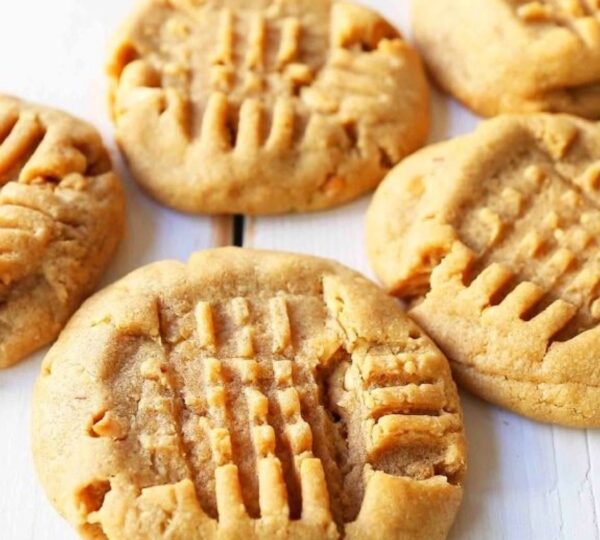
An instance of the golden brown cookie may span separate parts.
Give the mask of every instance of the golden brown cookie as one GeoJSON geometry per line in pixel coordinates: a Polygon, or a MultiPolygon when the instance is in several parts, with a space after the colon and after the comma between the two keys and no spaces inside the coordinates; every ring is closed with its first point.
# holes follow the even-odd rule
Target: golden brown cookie
{"type": "Polygon", "coordinates": [[[446,536],[460,503],[465,462],[465,444],[459,401],[446,359],[391,298],[361,276],[333,262],[304,256],[227,248],[196,253],[187,264],[163,261],[140,269],[86,302],[45,359],[34,397],[33,444],[37,470],[53,504],[86,538],[132,539],[153,538],[211,539],[260,538],[442,539],[446,536]]]}
{"type": "Polygon", "coordinates": [[[393,165],[425,142],[429,125],[429,93],[419,58],[393,27],[372,11],[346,3],[327,0],[144,0],[119,33],[110,58],[111,107],[118,138],[136,179],[159,201],[188,212],[266,214],[327,208],[348,201],[373,188],[393,165]]]}
{"type": "Polygon", "coordinates": [[[484,398],[535,419],[575,426],[600,427],[600,326],[600,209],[600,126],[570,116],[532,115],[499,117],[483,124],[475,133],[426,149],[400,164],[381,185],[367,214],[369,254],[377,273],[395,295],[414,301],[411,314],[448,356],[459,382],[484,398]]]}
{"type": "Polygon", "coordinates": [[[123,233],[124,213],[124,198],[119,180],[112,171],[110,160],[98,134],[91,126],[62,112],[23,102],[15,98],[0,95],[0,368],[9,366],[55,338],[73,312],[92,290],[112,255],[123,233]]]}
{"type": "Polygon", "coordinates": [[[504,112],[564,112],[596,119],[600,117],[600,4],[594,0],[416,0],[412,3],[414,34],[418,47],[435,79],[446,90],[479,114],[491,116],[504,112]]]}

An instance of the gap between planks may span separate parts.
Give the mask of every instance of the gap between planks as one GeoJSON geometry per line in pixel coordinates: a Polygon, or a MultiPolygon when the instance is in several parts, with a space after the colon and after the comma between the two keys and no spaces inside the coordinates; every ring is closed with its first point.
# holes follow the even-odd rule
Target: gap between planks
{"type": "Polygon", "coordinates": [[[236,245],[235,240],[236,240],[235,223],[236,217],[227,215],[219,215],[213,217],[211,221],[212,233],[212,248],[236,245]]]}

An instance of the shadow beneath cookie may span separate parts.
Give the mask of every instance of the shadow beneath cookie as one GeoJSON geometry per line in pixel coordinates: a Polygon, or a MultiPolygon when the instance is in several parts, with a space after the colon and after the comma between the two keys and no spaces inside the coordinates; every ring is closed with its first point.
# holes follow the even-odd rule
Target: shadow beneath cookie
{"type": "Polygon", "coordinates": [[[215,220],[210,216],[184,214],[163,206],[151,198],[134,180],[122,156],[113,145],[111,152],[116,169],[124,183],[127,200],[127,228],[126,235],[113,262],[101,282],[101,287],[111,283],[138,268],[150,263],[167,259],[186,261],[193,252],[211,247],[215,244],[215,220]]]}
{"type": "Polygon", "coordinates": [[[466,134],[473,132],[484,119],[476,115],[464,107],[458,102],[447,95],[431,82],[431,101],[432,123],[429,142],[431,144],[443,141],[466,134]]]}
{"type": "Polygon", "coordinates": [[[28,382],[25,386],[28,392],[32,390],[33,384],[39,372],[39,368],[44,357],[49,350],[49,346],[46,346],[31,354],[22,360],[12,365],[0,370],[0,394],[13,387],[13,385],[22,384],[22,380],[28,382]]]}
{"type": "Polygon", "coordinates": [[[132,178],[123,159],[114,146],[111,150],[111,155],[116,170],[123,182],[126,196],[126,232],[115,257],[101,281],[99,289],[122,277],[148,260],[154,248],[159,217],[156,213],[155,204],[139,187],[132,178]]]}
{"type": "Polygon", "coordinates": [[[468,470],[464,486],[464,496],[461,508],[449,538],[453,540],[472,538],[472,532],[489,530],[490,519],[487,495],[494,492],[497,488],[501,473],[501,465],[498,453],[499,427],[504,412],[466,392],[461,390],[461,401],[463,408],[468,446],[468,470]]]}

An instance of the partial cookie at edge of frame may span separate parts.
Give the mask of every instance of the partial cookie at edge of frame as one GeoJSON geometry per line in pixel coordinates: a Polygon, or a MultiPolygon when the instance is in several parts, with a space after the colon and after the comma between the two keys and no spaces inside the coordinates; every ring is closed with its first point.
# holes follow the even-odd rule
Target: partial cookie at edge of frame
{"type": "Polygon", "coordinates": [[[419,0],[413,3],[413,28],[416,44],[436,82],[474,111],[485,116],[492,116],[502,113],[563,112],[595,119],[600,118],[600,8],[591,6],[589,2],[578,0],[572,2],[495,0],[419,0]]]}
{"type": "Polygon", "coordinates": [[[72,313],[95,286],[123,234],[124,222],[124,198],[119,178],[112,172],[110,159],[97,132],[89,125],[65,113],[0,95],[0,367],[6,367],[20,360],[56,337],[72,313]]]}

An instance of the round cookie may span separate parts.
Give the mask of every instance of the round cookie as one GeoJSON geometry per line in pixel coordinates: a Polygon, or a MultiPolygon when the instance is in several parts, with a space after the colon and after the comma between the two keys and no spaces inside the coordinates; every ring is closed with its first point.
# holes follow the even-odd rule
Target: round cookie
{"type": "Polygon", "coordinates": [[[391,167],[426,141],[429,125],[429,92],[420,59],[392,26],[372,11],[350,4],[328,0],[169,0],[144,0],[122,29],[115,41],[108,68],[111,81],[111,107],[119,142],[137,181],[159,201],[187,212],[265,214],[322,209],[344,203],[375,187],[391,167]]]}
{"type": "Polygon", "coordinates": [[[504,112],[559,112],[575,114],[594,119],[600,118],[600,8],[597,3],[584,0],[418,0],[413,3],[413,23],[415,39],[429,69],[440,86],[479,114],[491,116],[504,112]]]}
{"type": "Polygon", "coordinates": [[[381,185],[368,212],[367,231],[369,254],[375,270],[394,295],[414,301],[410,314],[447,354],[459,382],[483,398],[538,420],[582,427],[600,427],[600,326],[600,249],[597,241],[600,231],[600,126],[568,115],[502,116],[484,123],[475,133],[425,149],[399,165],[381,185]]]}
{"type": "Polygon", "coordinates": [[[36,388],[33,409],[33,447],[38,473],[54,506],[87,538],[259,538],[440,539],[446,536],[460,504],[465,463],[465,443],[459,401],[446,358],[401,310],[396,301],[363,277],[335,263],[306,256],[225,248],[196,253],[186,265],[168,260],[142,268],[88,300],[71,321],[46,358],[36,388]]]}
{"type": "Polygon", "coordinates": [[[124,198],[119,180],[112,171],[110,159],[96,131],[89,125],[62,112],[24,102],[12,97],[0,95],[0,369],[13,364],[54,339],[71,315],[96,284],[123,234],[124,214],[124,198]]]}

